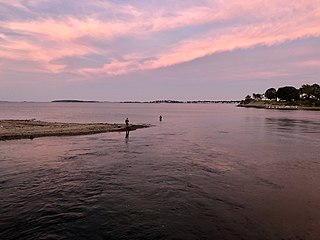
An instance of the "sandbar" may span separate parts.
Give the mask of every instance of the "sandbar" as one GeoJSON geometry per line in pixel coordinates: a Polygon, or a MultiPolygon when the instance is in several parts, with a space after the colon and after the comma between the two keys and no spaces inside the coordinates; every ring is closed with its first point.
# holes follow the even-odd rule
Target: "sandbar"
{"type": "MultiPolygon", "coordinates": [[[[52,122],[38,121],[33,119],[31,120],[0,120],[0,141],[6,140],[25,139],[31,139],[40,137],[57,136],[67,136],[84,135],[120,131],[126,131],[126,128],[124,124],[115,124],[105,123],[70,123],[52,122]]],[[[145,128],[151,126],[146,124],[140,124],[136,125],[129,125],[129,130],[135,130],[139,128],[145,128]]]]}

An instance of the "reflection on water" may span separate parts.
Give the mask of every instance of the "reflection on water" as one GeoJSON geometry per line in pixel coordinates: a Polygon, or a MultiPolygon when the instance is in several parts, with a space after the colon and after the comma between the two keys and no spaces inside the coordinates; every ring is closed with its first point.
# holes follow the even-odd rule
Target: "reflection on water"
{"type": "Polygon", "coordinates": [[[279,118],[265,118],[266,122],[266,125],[271,127],[272,128],[280,130],[294,131],[298,131],[302,133],[319,133],[320,127],[320,122],[318,121],[314,121],[302,119],[279,118]]]}
{"type": "Polygon", "coordinates": [[[83,136],[42,138],[27,140],[0,142],[0,239],[317,239],[320,231],[320,195],[316,189],[320,189],[320,141],[320,120],[318,112],[283,111],[236,108],[232,105],[133,104],[12,104],[8,107],[0,104],[0,118],[27,118],[34,117],[40,120],[86,122],[120,122],[128,115],[132,123],[152,123],[154,127],[133,131],[127,138],[126,133],[111,133],[83,136]],[[165,117],[159,124],[159,112],[165,117]]]}

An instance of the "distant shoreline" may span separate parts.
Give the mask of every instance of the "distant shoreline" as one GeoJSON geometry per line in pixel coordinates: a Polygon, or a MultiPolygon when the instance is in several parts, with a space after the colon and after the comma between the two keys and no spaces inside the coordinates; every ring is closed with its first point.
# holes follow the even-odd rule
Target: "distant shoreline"
{"type": "MultiPolygon", "coordinates": [[[[68,136],[85,135],[102,133],[109,132],[122,131],[126,131],[126,128],[124,124],[120,124],[96,123],[87,123],[83,124],[77,123],[66,123],[48,122],[32,120],[0,120],[0,141],[10,140],[25,139],[31,139],[40,137],[59,136],[68,136]]],[[[139,125],[130,125],[129,128],[130,131],[142,128],[150,127],[151,125],[141,124],[139,125]]]]}
{"type": "Polygon", "coordinates": [[[34,101],[0,101],[0,103],[125,103],[132,104],[136,103],[147,104],[240,104],[241,100],[190,100],[186,101],[170,100],[164,100],[144,101],[109,101],[81,100],[74,100],[70,99],[72,100],[55,100],[47,102],[43,102],[39,101],[40,102],[34,101]]]}
{"type": "Polygon", "coordinates": [[[234,100],[201,100],[185,101],[167,100],[156,100],[154,101],[145,101],[147,102],[139,101],[128,101],[118,102],[121,103],[152,103],[150,104],[159,103],[166,103],[170,104],[174,103],[185,104],[221,104],[219,103],[226,104],[238,104],[242,101],[234,100]]]}
{"type": "Polygon", "coordinates": [[[53,100],[52,103],[107,103],[105,102],[114,103],[152,103],[150,104],[159,103],[167,103],[172,104],[172,103],[191,104],[197,104],[201,103],[206,104],[215,103],[213,104],[220,103],[235,104],[239,104],[240,102],[240,100],[190,100],[186,101],[172,100],[164,100],[144,101],[121,101],[117,102],[101,101],[95,101],[75,100],[53,100]]]}
{"type": "Polygon", "coordinates": [[[72,103],[98,103],[101,101],[92,101],[78,100],[54,100],[50,102],[54,103],[57,102],[57,103],[61,102],[72,103]]]}

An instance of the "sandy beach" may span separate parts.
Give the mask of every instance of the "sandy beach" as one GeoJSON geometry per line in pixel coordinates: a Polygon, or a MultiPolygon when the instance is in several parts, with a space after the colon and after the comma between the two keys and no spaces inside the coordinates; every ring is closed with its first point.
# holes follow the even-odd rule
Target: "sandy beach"
{"type": "MultiPolygon", "coordinates": [[[[0,140],[30,139],[41,137],[54,136],[64,136],[83,135],[118,131],[125,131],[126,129],[124,124],[94,123],[68,123],[48,122],[32,120],[0,120],[0,140]]],[[[130,125],[128,130],[135,130],[139,128],[145,128],[150,126],[148,125],[130,125]]]]}

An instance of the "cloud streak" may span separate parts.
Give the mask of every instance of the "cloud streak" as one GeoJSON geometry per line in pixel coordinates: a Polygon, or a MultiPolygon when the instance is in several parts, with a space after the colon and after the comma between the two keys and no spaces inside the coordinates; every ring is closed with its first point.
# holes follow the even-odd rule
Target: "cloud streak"
{"type": "Polygon", "coordinates": [[[210,55],[221,52],[252,48],[258,46],[270,46],[292,40],[310,37],[320,37],[320,6],[319,1],[298,0],[294,1],[285,0],[280,2],[275,0],[266,1],[262,0],[245,1],[241,0],[227,2],[222,0],[193,2],[184,7],[177,4],[172,7],[165,5],[161,6],[157,1],[144,7],[127,4],[117,4],[106,1],[93,1],[89,3],[85,1],[79,1],[79,5],[88,11],[61,16],[57,16],[49,11],[43,13],[44,17],[38,17],[34,9],[50,2],[45,0],[22,1],[15,0],[11,2],[0,0],[0,4],[4,6],[23,10],[34,17],[25,20],[17,19],[12,20],[7,8],[0,9],[0,13],[5,17],[0,22],[0,57],[11,61],[26,60],[39,63],[39,69],[29,69],[35,72],[41,71],[53,73],[59,73],[67,71],[85,76],[89,76],[93,74],[111,76],[127,74],[133,72],[163,68],[195,60],[210,55]],[[77,56],[80,59],[89,54],[100,54],[110,61],[100,63],[100,68],[81,65],[78,69],[68,69],[67,65],[56,60],[67,56],[75,62],[77,56]],[[131,40],[148,42],[152,45],[141,52],[142,48],[128,47],[125,51],[118,43],[119,39],[127,39],[129,44],[131,40]],[[106,16],[101,12],[94,12],[98,7],[106,11],[106,16]]]}

